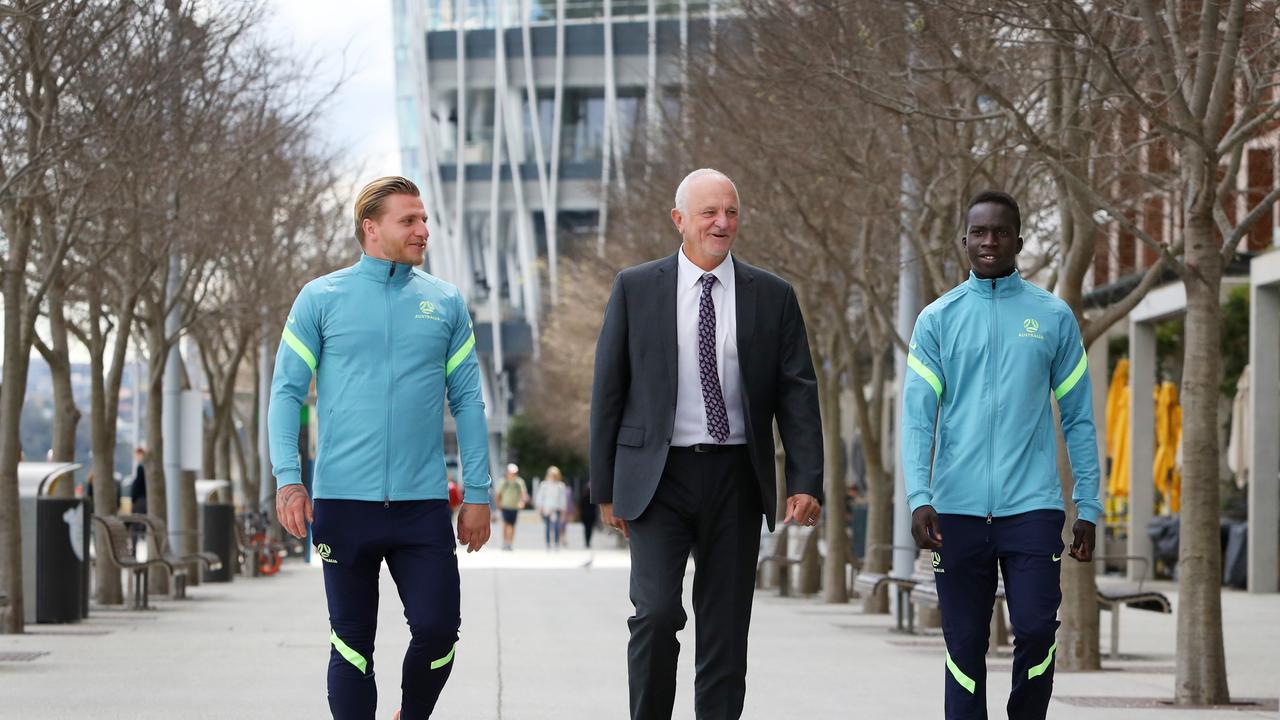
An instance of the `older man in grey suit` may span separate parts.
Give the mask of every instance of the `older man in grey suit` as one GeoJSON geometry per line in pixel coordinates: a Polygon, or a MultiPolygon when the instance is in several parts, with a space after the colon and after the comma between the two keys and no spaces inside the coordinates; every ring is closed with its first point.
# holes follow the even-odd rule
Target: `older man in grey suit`
{"type": "Polygon", "coordinates": [[[776,498],[772,424],[776,420],[786,453],[787,518],[783,522],[818,523],[822,493],[822,434],[815,377],[803,320],[795,294],[788,282],[731,256],[739,221],[739,198],[732,180],[718,171],[703,168],[688,175],[678,188],[671,216],[683,242],[674,255],[624,270],[616,277],[597,346],[590,425],[590,482],[593,501],[599,504],[603,521],[630,536],[632,616],[628,651],[631,717],[635,720],[669,719],[673,711],[678,644],[675,636],[687,620],[682,604],[682,579],[691,551],[696,561],[692,604],[697,617],[695,711],[699,720],[739,718],[744,705],[747,641],[762,512],[772,530],[776,498]]]}

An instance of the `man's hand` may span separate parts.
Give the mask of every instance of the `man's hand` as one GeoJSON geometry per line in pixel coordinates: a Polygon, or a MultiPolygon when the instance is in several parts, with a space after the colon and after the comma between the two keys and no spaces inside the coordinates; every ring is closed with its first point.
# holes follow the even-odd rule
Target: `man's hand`
{"type": "Polygon", "coordinates": [[[786,514],[783,520],[783,524],[794,523],[810,526],[816,526],[821,516],[821,507],[817,500],[814,496],[802,493],[798,493],[788,497],[786,505],[786,514]]]}
{"type": "Polygon", "coordinates": [[[298,483],[286,485],[278,490],[276,496],[276,512],[278,520],[285,531],[297,538],[305,538],[307,531],[307,524],[313,521],[312,503],[304,486],[298,483]]]}
{"type": "Polygon", "coordinates": [[[486,503],[464,503],[459,512],[457,524],[457,537],[459,544],[467,546],[467,553],[478,551],[489,540],[491,531],[490,516],[490,506],[486,503]]]}
{"type": "Polygon", "coordinates": [[[942,547],[942,537],[938,517],[931,505],[925,505],[916,509],[912,514],[912,520],[911,529],[913,538],[919,548],[932,550],[942,547]]]}
{"type": "Polygon", "coordinates": [[[629,529],[625,520],[614,515],[612,503],[601,503],[599,506],[600,515],[602,523],[606,525],[614,528],[621,532],[625,538],[629,538],[629,529]]]}
{"type": "Polygon", "coordinates": [[[1074,538],[1068,554],[1079,562],[1091,562],[1096,539],[1096,525],[1078,518],[1074,523],[1072,529],[1074,538]]]}

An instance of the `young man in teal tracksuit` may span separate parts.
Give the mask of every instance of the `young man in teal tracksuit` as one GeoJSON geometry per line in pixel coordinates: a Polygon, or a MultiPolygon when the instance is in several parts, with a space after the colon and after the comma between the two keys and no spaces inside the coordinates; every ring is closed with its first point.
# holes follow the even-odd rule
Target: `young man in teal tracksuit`
{"type": "Polygon", "coordinates": [[[372,720],[377,704],[372,655],[377,618],[379,569],[384,559],[396,584],[412,637],[404,658],[401,711],[405,720],[429,717],[452,668],[460,621],[459,579],[443,444],[443,409],[446,398],[456,425],[465,491],[457,529],[458,542],[478,551],[489,535],[487,431],[471,319],[457,288],[414,267],[423,263],[427,240],[426,214],[416,186],[405,178],[388,176],[363,188],[355,204],[356,235],[364,252],[356,264],[309,282],[298,295],[286,322],[275,365],[269,410],[270,452],[277,484],[277,514],[285,530],[303,538],[311,521],[317,555],[322,561],[330,621],[329,706],[335,719],[372,720]],[[319,429],[313,504],[302,484],[297,451],[300,407],[315,375],[319,429]]]}
{"type": "Polygon", "coordinates": [[[931,549],[946,645],[945,710],[947,719],[986,718],[985,659],[998,570],[1002,572],[1015,641],[1012,690],[1006,710],[1013,720],[1044,718],[1051,695],[1060,586],[1064,508],[1056,464],[1056,441],[1051,398],[1056,398],[1075,480],[1072,496],[1078,511],[1069,556],[1082,563],[1091,561],[1100,506],[1097,496],[1099,472],[1087,361],[1077,321],[1066,303],[1018,276],[1016,258],[1023,245],[1017,201],[1005,193],[983,192],[970,201],[964,245],[972,267],[969,279],[925,308],[917,319],[911,341],[903,391],[902,458],[914,539],[921,548],[931,549]]]}

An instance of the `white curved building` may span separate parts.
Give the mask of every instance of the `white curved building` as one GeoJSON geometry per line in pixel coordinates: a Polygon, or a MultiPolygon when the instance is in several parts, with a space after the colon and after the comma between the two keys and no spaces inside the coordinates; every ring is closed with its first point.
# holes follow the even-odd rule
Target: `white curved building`
{"type": "Polygon", "coordinates": [[[508,417],[518,409],[521,371],[536,354],[540,312],[562,282],[556,267],[562,256],[595,251],[603,242],[608,210],[601,189],[625,181],[620,167],[631,152],[641,151],[650,121],[677,107],[688,52],[715,41],[717,23],[725,16],[726,0],[393,0],[399,134],[404,173],[423,188],[432,237],[428,261],[430,271],[459,286],[470,303],[483,368],[495,467],[504,457],[502,441],[508,417]]]}

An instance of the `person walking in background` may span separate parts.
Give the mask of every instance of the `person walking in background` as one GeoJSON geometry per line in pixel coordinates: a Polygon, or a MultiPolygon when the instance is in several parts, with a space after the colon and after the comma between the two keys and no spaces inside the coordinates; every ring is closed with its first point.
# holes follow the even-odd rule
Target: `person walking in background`
{"type": "Polygon", "coordinates": [[[515,463],[509,463],[506,469],[506,475],[499,485],[496,494],[498,507],[502,516],[503,526],[503,550],[510,551],[513,545],[516,526],[519,511],[527,506],[529,498],[524,479],[518,476],[519,468],[515,463]]]}
{"type": "Polygon", "coordinates": [[[449,506],[452,512],[456,512],[459,507],[463,504],[463,493],[461,488],[451,474],[448,481],[449,506]]]}
{"type": "Polygon", "coordinates": [[[562,527],[563,519],[567,509],[567,489],[560,470],[555,466],[549,466],[535,498],[535,504],[544,521],[545,541],[548,550],[559,547],[561,543],[562,527]]]}
{"type": "Polygon", "coordinates": [[[145,472],[145,464],[146,450],[142,446],[135,449],[135,474],[130,487],[131,513],[136,514],[147,514],[147,496],[145,472]]]}
{"type": "MultiPolygon", "coordinates": [[[[145,461],[146,451],[142,446],[135,449],[135,473],[130,488],[130,512],[134,514],[143,515],[147,513],[147,495],[145,473],[145,461]]],[[[136,523],[131,526],[131,547],[136,553],[136,546],[145,534],[145,527],[136,523]]]]}
{"type": "Polygon", "coordinates": [[[564,509],[561,515],[560,526],[560,547],[568,547],[567,532],[567,527],[572,521],[574,517],[576,508],[574,488],[567,483],[562,483],[564,486],[564,509]]]}
{"type": "Polygon", "coordinates": [[[786,521],[815,526],[820,519],[823,490],[823,444],[816,378],[799,302],[791,284],[730,254],[740,222],[738,189],[725,174],[706,168],[692,171],[679,185],[670,217],[683,242],[670,256],[622,270],[613,283],[596,349],[590,416],[590,482],[603,521],[630,537],[630,597],[634,605],[628,650],[631,719],[670,720],[675,700],[679,642],[676,635],[686,624],[681,591],[690,552],[697,558],[693,586],[696,635],[695,713],[698,720],[733,720],[741,716],[746,691],[747,645],[762,515],[772,530],[776,503],[774,420],[785,448],[786,521]]]}
{"type": "Polygon", "coordinates": [[[589,483],[577,480],[576,502],[579,519],[583,526],[585,547],[590,550],[593,533],[597,518],[596,506],[591,501],[589,483]]]}
{"type": "Polygon", "coordinates": [[[930,551],[945,641],[944,706],[946,719],[987,718],[986,652],[999,572],[1002,576],[1014,636],[1013,681],[1006,707],[1008,718],[1035,720],[1046,717],[1053,686],[1062,558],[1091,562],[1101,505],[1098,500],[1099,465],[1086,352],[1076,318],[1067,303],[1021,278],[1015,261],[1023,246],[1019,205],[1008,193],[987,191],[969,201],[963,245],[971,265],[970,278],[925,308],[918,316],[910,342],[903,388],[901,443],[907,500],[912,510],[912,535],[919,547],[930,551]],[[1065,516],[1058,466],[1053,398],[1057,403],[1074,482],[1072,497],[1078,513],[1069,550],[1061,539],[1065,516]]]}

